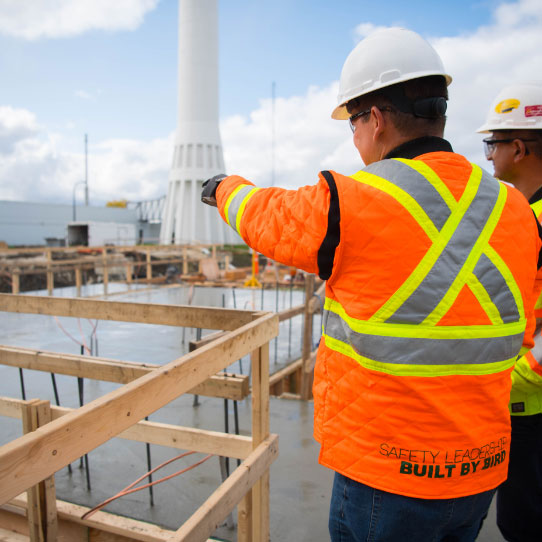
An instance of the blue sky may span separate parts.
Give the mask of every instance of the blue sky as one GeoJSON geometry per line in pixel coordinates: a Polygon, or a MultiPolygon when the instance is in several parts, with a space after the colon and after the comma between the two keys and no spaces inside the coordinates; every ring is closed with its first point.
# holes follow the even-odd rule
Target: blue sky
{"type": "MultiPolygon", "coordinates": [[[[359,39],[377,26],[404,26],[419,32],[433,43],[455,81],[450,88],[449,128],[447,134],[456,148],[485,167],[479,137],[474,133],[495,94],[508,80],[542,78],[542,3],[537,0],[430,2],[373,2],[342,0],[219,0],[220,87],[220,118],[225,158],[229,172],[238,172],[264,185],[269,182],[270,158],[269,110],[272,82],[276,83],[277,184],[294,187],[315,182],[317,172],[325,167],[351,173],[362,166],[353,148],[347,125],[328,120],[335,103],[336,85],[344,59],[359,39]]],[[[177,73],[177,0],[44,0],[29,2],[0,0],[0,199],[71,202],[72,186],[83,176],[83,134],[88,133],[91,201],[98,203],[121,198],[137,200],[165,195],[176,120],[177,73]]]]}

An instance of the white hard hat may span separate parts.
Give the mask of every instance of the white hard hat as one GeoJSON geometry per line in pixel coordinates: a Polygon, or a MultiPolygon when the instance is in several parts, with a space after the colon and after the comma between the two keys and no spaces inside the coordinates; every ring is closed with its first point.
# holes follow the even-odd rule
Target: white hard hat
{"type": "Polygon", "coordinates": [[[487,133],[496,130],[523,129],[542,129],[542,81],[531,81],[518,84],[510,85],[503,88],[494,100],[490,108],[486,121],[477,131],[479,133],[487,133]]]}
{"type": "Polygon", "coordinates": [[[409,80],[432,75],[440,75],[444,77],[448,86],[453,78],[444,72],[444,68],[440,57],[430,44],[418,34],[406,29],[393,27],[376,31],[357,44],[345,61],[341,74],[339,86],[338,105],[332,113],[332,118],[342,120],[349,119],[349,114],[345,107],[346,103],[355,98],[385,87],[409,80]]]}

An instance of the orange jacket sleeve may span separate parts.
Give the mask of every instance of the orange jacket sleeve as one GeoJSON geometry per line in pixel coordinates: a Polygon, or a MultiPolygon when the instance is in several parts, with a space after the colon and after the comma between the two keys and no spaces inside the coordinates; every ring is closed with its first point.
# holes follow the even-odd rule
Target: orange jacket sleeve
{"type": "MultiPolygon", "coordinates": [[[[332,179],[328,172],[320,173],[318,183],[312,186],[306,186],[296,190],[288,190],[276,187],[266,188],[257,188],[249,181],[239,176],[230,176],[223,180],[218,187],[216,195],[218,209],[222,217],[242,238],[251,248],[278,262],[302,269],[308,272],[322,275],[321,271],[323,252],[329,243],[328,226],[330,222],[330,187],[325,175],[332,179]]],[[[338,232],[338,216],[331,218],[336,224],[334,230],[338,232]]]]}

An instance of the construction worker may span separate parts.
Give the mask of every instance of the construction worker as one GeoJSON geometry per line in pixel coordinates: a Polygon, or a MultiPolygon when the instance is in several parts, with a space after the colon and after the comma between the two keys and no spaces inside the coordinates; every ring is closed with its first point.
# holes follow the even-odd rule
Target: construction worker
{"type": "Polygon", "coordinates": [[[317,184],[296,189],[258,188],[241,176],[217,176],[205,182],[201,200],[217,207],[223,219],[254,249],[279,262],[295,266],[326,280],[323,328],[314,375],[315,437],[321,445],[319,463],[336,471],[328,522],[332,541],[474,541],[497,486],[506,479],[511,425],[507,405],[511,386],[510,373],[519,353],[531,347],[534,328],[533,291],[541,242],[533,214],[522,195],[454,152],[443,138],[448,84],[452,82],[435,50],[418,33],[392,27],[375,32],[358,44],[346,59],[340,78],[338,104],[331,116],[350,121],[354,143],[366,167],[350,177],[329,170],[320,172],[317,184]]]}
{"type": "MultiPolygon", "coordinates": [[[[499,487],[497,495],[497,523],[504,538],[510,542],[542,542],[542,421],[542,338],[538,325],[534,348],[517,362],[512,373],[512,387],[509,407],[511,416],[512,438],[507,481],[499,487]]],[[[490,134],[484,141],[486,157],[493,162],[495,176],[514,185],[528,200],[538,220],[542,221],[542,81],[506,86],[497,96],[491,106],[485,123],[477,132],[490,134]]],[[[542,318],[542,297],[536,304],[535,313],[537,320],[542,318]]]]}

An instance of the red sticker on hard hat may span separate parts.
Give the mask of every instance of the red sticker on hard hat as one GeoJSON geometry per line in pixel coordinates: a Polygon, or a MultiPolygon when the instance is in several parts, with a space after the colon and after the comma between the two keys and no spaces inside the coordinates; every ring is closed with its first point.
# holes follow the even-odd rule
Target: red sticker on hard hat
{"type": "Polygon", "coordinates": [[[525,117],[535,117],[542,116],[542,105],[532,105],[528,106],[525,106],[525,117]]]}

